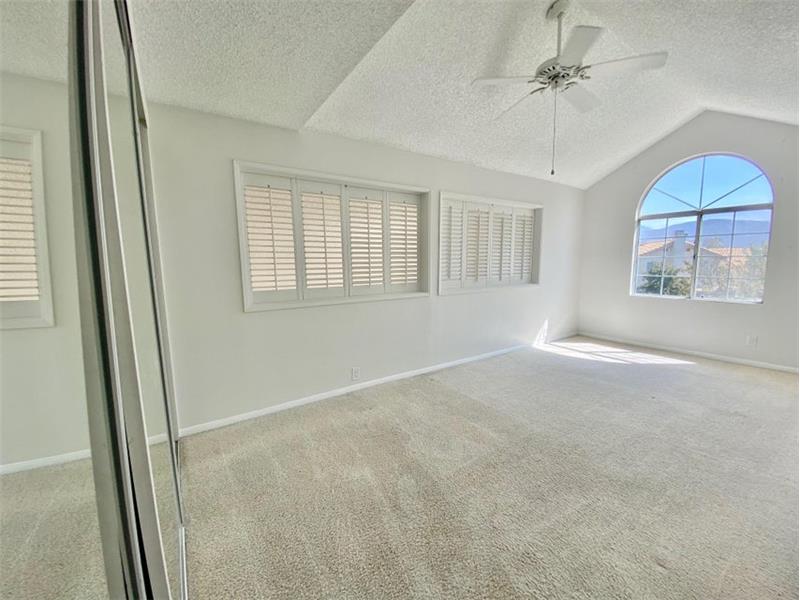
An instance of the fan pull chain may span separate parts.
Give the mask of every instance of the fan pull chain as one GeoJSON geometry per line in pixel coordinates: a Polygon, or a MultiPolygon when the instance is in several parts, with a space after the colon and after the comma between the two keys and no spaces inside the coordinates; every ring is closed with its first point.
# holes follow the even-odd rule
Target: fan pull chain
{"type": "Polygon", "coordinates": [[[551,169],[551,176],[555,174],[554,165],[555,167],[556,140],[557,109],[558,88],[554,88],[554,99],[553,122],[553,133],[552,146],[551,169]]]}

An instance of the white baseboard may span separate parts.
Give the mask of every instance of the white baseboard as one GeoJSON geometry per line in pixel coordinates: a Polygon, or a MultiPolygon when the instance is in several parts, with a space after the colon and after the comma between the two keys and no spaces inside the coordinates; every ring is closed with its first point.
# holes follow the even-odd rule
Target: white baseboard
{"type": "MultiPolygon", "coordinates": [[[[282,411],[378,385],[429,373],[440,370],[509,353],[518,350],[531,347],[530,343],[515,346],[383,377],[327,391],[256,410],[197,425],[181,428],[179,432],[180,437],[191,435],[223,427],[243,421],[282,411]]],[[[576,335],[607,341],[680,354],[690,355],[725,362],[794,373],[799,373],[797,368],[769,363],[642,342],[583,330],[560,338],[564,339],[576,335]]],[[[0,475],[69,462],[90,457],[90,449],[24,461],[0,465],[0,475]]],[[[166,441],[166,433],[150,437],[150,444],[166,441]]]]}
{"type": "Polygon", "coordinates": [[[55,465],[87,458],[90,458],[90,449],[85,449],[77,451],[63,454],[24,461],[0,465],[0,475],[3,475],[42,467],[55,465]]]}
{"type": "Polygon", "coordinates": [[[668,346],[660,345],[593,332],[582,330],[575,335],[611,342],[630,345],[673,353],[688,355],[724,362],[774,370],[792,373],[798,373],[798,368],[793,367],[723,355],[691,350],[668,346]]]}
{"type": "MultiPolygon", "coordinates": [[[[530,344],[523,344],[482,354],[371,380],[293,400],[254,411],[180,429],[179,437],[190,435],[222,427],[246,420],[285,410],[381,384],[411,377],[455,366],[504,354],[530,346],[530,344]]],[[[24,461],[0,465],[0,475],[42,467],[60,464],[90,457],[90,449],[24,461]]],[[[166,441],[166,434],[158,434],[149,438],[150,444],[166,441]]]]}
{"type": "Polygon", "coordinates": [[[524,344],[515,346],[417,369],[387,376],[331,390],[285,402],[253,411],[183,428],[179,432],[180,437],[187,436],[223,427],[240,422],[335,397],[377,385],[421,375],[451,367],[508,353],[525,348],[530,348],[532,344],[524,344]]]}
{"type": "MultiPolygon", "coordinates": [[[[79,450],[79,451],[24,461],[0,465],[0,475],[8,474],[42,467],[51,466],[83,459],[90,458],[91,454],[90,449],[79,450]]],[[[167,434],[163,433],[149,437],[149,445],[165,442],[167,441],[167,434]]]]}

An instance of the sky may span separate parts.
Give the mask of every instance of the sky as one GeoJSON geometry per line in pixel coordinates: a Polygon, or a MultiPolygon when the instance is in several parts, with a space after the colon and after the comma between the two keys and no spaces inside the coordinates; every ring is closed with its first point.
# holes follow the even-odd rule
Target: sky
{"type": "Polygon", "coordinates": [[[769,182],[763,173],[756,165],[742,158],[730,155],[711,155],[688,160],[664,174],[653,186],[648,193],[642,205],[641,216],[683,211],[697,210],[703,208],[719,208],[772,202],[772,190],[769,182]]]}

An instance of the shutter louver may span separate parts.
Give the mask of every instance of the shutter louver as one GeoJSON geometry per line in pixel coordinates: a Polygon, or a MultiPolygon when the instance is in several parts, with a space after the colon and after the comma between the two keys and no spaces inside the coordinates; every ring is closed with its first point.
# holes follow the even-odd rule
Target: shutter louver
{"type": "Polygon", "coordinates": [[[306,285],[308,290],[344,288],[344,280],[341,217],[341,196],[332,194],[303,192],[301,198],[306,285]]]}
{"type": "Polygon", "coordinates": [[[466,208],[466,246],[465,277],[466,283],[478,283],[486,281],[488,272],[489,205],[468,204],[466,208]]]}
{"type": "Polygon", "coordinates": [[[490,269],[490,280],[497,282],[504,282],[511,279],[512,269],[512,210],[495,207],[492,212],[492,235],[490,269]]]}
{"type": "Polygon", "coordinates": [[[441,223],[440,232],[440,277],[443,282],[460,282],[462,275],[463,212],[463,204],[459,202],[442,203],[440,219],[441,223]]]}
{"type": "Polygon", "coordinates": [[[291,191],[287,189],[246,185],[244,191],[248,250],[249,254],[251,288],[255,292],[296,290],[296,274],[291,191]]]}
{"type": "Polygon", "coordinates": [[[515,210],[514,215],[514,246],[513,275],[516,280],[527,282],[531,282],[532,276],[534,221],[534,214],[532,210],[515,210]]]}
{"type": "Polygon", "coordinates": [[[32,162],[28,160],[22,159],[0,158],[0,301],[38,301],[40,298],[37,265],[35,232],[34,227],[32,162]]]}
{"type": "Polygon", "coordinates": [[[418,205],[414,203],[398,201],[389,201],[390,269],[390,284],[395,285],[403,285],[416,284],[418,280],[419,261],[418,248],[418,205]]]}
{"type": "Polygon", "coordinates": [[[383,202],[379,200],[359,199],[349,199],[349,211],[352,287],[383,286],[383,202]]]}

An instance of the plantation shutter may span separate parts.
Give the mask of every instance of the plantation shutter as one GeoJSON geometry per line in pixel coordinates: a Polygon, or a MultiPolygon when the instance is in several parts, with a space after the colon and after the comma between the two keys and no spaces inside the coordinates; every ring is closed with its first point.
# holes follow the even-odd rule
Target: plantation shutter
{"type": "Polygon", "coordinates": [[[297,283],[292,192],[290,179],[257,175],[246,175],[244,190],[245,223],[250,284],[253,294],[260,296],[264,299],[285,299],[297,297],[297,283]]]}
{"type": "Polygon", "coordinates": [[[33,195],[32,163],[29,159],[0,158],[0,302],[38,301],[40,297],[37,266],[33,195]]]}
{"type": "Polygon", "coordinates": [[[464,233],[463,229],[464,221],[463,215],[464,211],[463,201],[455,200],[447,200],[443,199],[440,206],[440,280],[443,288],[460,287],[463,271],[463,249],[464,233]]]}
{"type": "Polygon", "coordinates": [[[491,237],[490,278],[491,282],[507,282],[511,279],[512,269],[512,231],[513,213],[511,207],[493,206],[491,213],[491,237]]]}
{"type": "Polygon", "coordinates": [[[531,209],[514,209],[514,246],[513,269],[513,278],[518,281],[528,283],[532,281],[532,272],[534,241],[534,211],[531,209]]]}
{"type": "Polygon", "coordinates": [[[465,204],[465,217],[466,221],[465,232],[465,286],[482,286],[486,284],[488,273],[489,231],[489,205],[470,202],[465,204]]]}
{"type": "Polygon", "coordinates": [[[353,294],[384,291],[384,204],[383,199],[384,191],[349,187],[349,232],[351,285],[353,294]]]}
{"type": "Polygon", "coordinates": [[[0,125],[0,328],[43,327],[53,325],[53,311],[48,258],[41,139],[41,132],[0,125]]]}
{"type": "Polygon", "coordinates": [[[305,264],[305,297],[344,296],[344,269],[342,227],[341,186],[319,182],[297,181],[300,192],[302,216],[304,260],[305,264]]]}
{"type": "Polygon", "coordinates": [[[415,195],[396,192],[388,192],[389,234],[389,260],[390,282],[393,291],[413,291],[419,289],[419,199],[415,195]]]}

